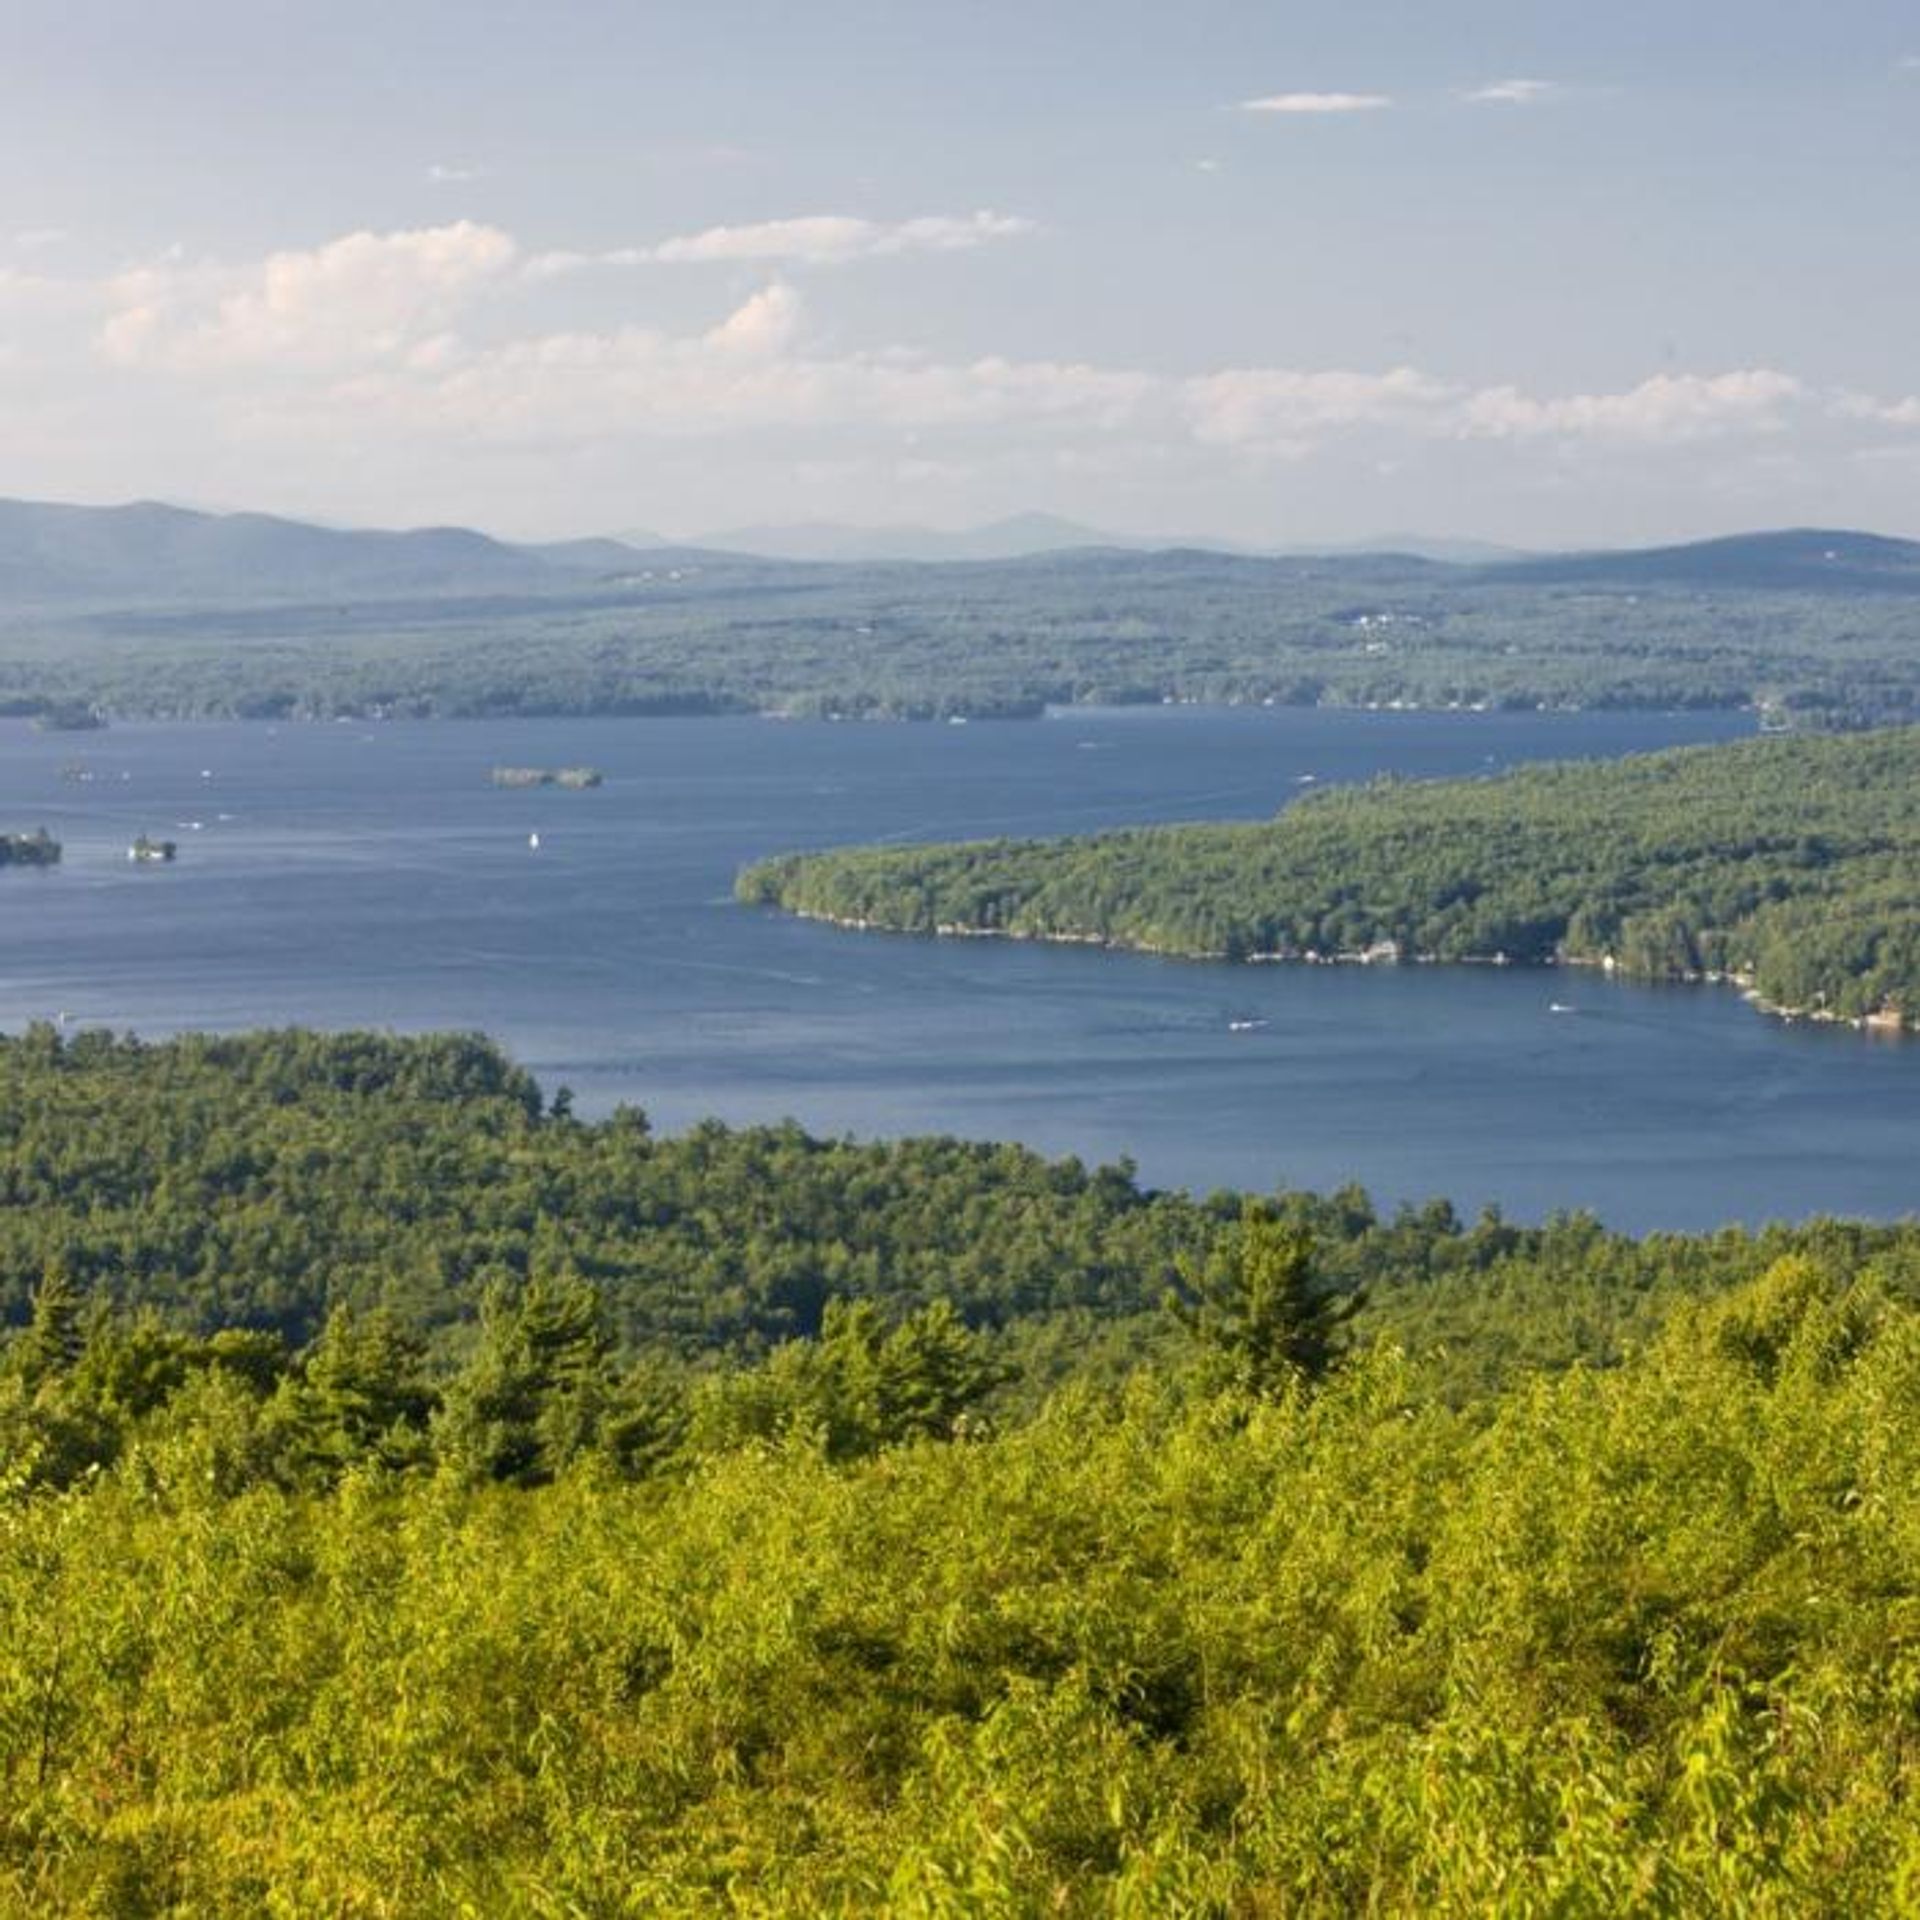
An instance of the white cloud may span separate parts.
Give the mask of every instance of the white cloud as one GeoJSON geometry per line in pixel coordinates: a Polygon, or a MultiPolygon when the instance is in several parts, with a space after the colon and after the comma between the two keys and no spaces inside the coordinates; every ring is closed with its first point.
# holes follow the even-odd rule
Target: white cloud
{"type": "MultiPolygon", "coordinates": [[[[666,325],[699,285],[601,323],[569,316],[559,286],[530,295],[528,277],[546,259],[501,229],[464,222],[395,233],[361,233],[247,262],[208,262],[173,252],[106,279],[0,267],[0,367],[8,432],[0,451],[40,492],[110,456],[128,486],[200,490],[335,513],[355,507],[363,478],[411,517],[479,516],[474,501],[560,500],[581,473],[630,490],[735,486],[759,502],[802,462],[849,462],[859,471],[988,472],[1033,499],[1036,474],[1084,475],[1086,487],[1138,487],[1142,518],[1178,514],[1183,487],[1245,498],[1250,467],[1280,488],[1365,487],[1381,469],[1403,469],[1427,488],[1476,477],[1523,499],[1603,470],[1636,488],[1760,485],[1769,455],[1838,463],[1916,438],[1920,396],[1816,387],[1777,367],[1671,372],[1620,384],[1477,381],[1410,364],[1372,368],[1248,364],[1183,373],[1077,361],[831,344],[847,313],[818,328],[780,261],[746,294],[666,325]]],[[[668,293],[656,281],[625,290],[634,301],[668,293]]]]}
{"type": "Polygon", "coordinates": [[[1511,387],[1489,388],[1470,395],[1461,408],[1457,429],[1465,437],[1499,439],[1568,438],[1672,444],[1735,432],[1777,433],[1787,426],[1789,409],[1806,395],[1803,383],[1789,374],[1767,369],[1744,369],[1713,376],[1659,374],[1625,391],[1537,399],[1511,387]]]}
{"type": "Polygon", "coordinates": [[[793,342],[800,316],[800,301],[792,289],[778,282],[757,292],[705,336],[708,343],[724,352],[768,356],[782,352],[793,342]]]}
{"type": "Polygon", "coordinates": [[[70,237],[65,228],[41,227],[21,230],[12,235],[12,245],[17,249],[28,252],[42,251],[60,245],[70,237]]]}
{"type": "Polygon", "coordinates": [[[718,226],[651,245],[595,251],[547,251],[528,259],[524,271],[529,279],[545,280],[591,270],[624,269],[651,265],[734,264],[829,266],[875,258],[970,251],[1003,239],[1020,237],[1038,231],[1036,221],[982,209],[968,216],[922,216],[890,224],[850,215],[808,215],[737,226],[718,226]]]}
{"type": "Polygon", "coordinates": [[[1248,99],[1238,103],[1241,111],[1268,114],[1297,115],[1333,115],[1382,110],[1393,105],[1392,97],[1381,93],[1337,92],[1291,92],[1248,99]]]}
{"type": "MultiPolygon", "coordinates": [[[[475,344],[466,328],[533,275],[553,274],[581,256],[526,255],[508,232],[468,221],[383,235],[363,232],[236,269],[168,257],[107,282],[99,351],[124,368],[244,382],[250,368],[284,386],[306,378],[318,407],[366,405],[453,434],[708,434],[796,428],[1159,434],[1207,447],[1301,455],[1356,434],[1434,440],[1672,445],[1723,434],[1780,432],[1808,396],[1798,379],[1769,369],[1657,376],[1622,391],[1541,396],[1510,385],[1474,387],[1405,365],[1381,372],[1244,366],[1186,378],[1058,361],[1016,361],[995,355],[944,363],[901,349],[822,356],[802,346],[802,301],[784,280],[766,284],[705,331],[677,337],[634,323],[599,332],[557,332],[475,344]]],[[[975,244],[1031,224],[986,214],[890,225],[833,215],[714,230],[639,253],[592,259],[819,260],[975,244]]],[[[1901,401],[1870,417],[1904,426],[1912,418],[1901,401]]],[[[29,282],[0,276],[0,292],[24,297],[29,282]]],[[[1865,420],[1873,403],[1853,398],[1850,417],[1865,420]]]]}
{"type": "Polygon", "coordinates": [[[1557,96],[1565,90],[1557,83],[1539,78],[1512,78],[1491,83],[1466,93],[1464,97],[1468,102],[1517,105],[1533,105],[1557,96]]]}
{"type": "Polygon", "coordinates": [[[467,184],[485,178],[486,169],[480,167],[445,163],[431,163],[425,170],[425,178],[430,184],[439,185],[467,184]]]}
{"type": "Polygon", "coordinates": [[[706,334],[688,340],[633,327],[611,333],[547,336],[469,355],[439,378],[419,379],[413,369],[371,375],[345,397],[419,431],[492,441],[550,438],[694,437],[708,439],[805,430],[827,436],[874,431],[969,433],[984,429],[1113,432],[1127,425],[1155,389],[1149,378],[1081,366],[986,359],[960,364],[925,362],[890,354],[819,357],[789,350],[792,310],[762,294],[706,334]]]}
{"type": "Polygon", "coordinates": [[[109,359],[125,364],[156,361],[175,365],[359,361],[400,353],[421,336],[439,329],[489,285],[505,280],[520,255],[513,237],[496,228],[465,221],[442,227],[378,234],[361,231],[311,250],[276,252],[254,269],[235,271],[168,260],[118,276],[108,287],[115,309],[100,331],[100,345],[109,359]]]}
{"type": "Polygon", "coordinates": [[[1196,378],[1184,384],[1184,412],[1196,437],[1205,442],[1235,446],[1268,441],[1297,449],[1329,431],[1366,426],[1422,426],[1458,397],[1460,389],[1404,366],[1379,375],[1339,370],[1236,369],[1196,378]]]}
{"type": "Polygon", "coordinates": [[[1001,239],[1024,236],[1036,230],[1033,220],[982,209],[966,216],[924,216],[890,224],[848,215],[812,215],[737,226],[717,226],[695,234],[671,238],[645,251],[645,258],[662,264],[788,262],[820,265],[912,253],[939,253],[971,250],[1001,239]]]}
{"type": "Polygon", "coordinates": [[[1889,403],[1868,395],[1848,391],[1836,394],[1830,402],[1832,413],[1841,418],[1902,428],[1920,426],[1920,396],[1908,396],[1889,403]]]}
{"type": "Polygon", "coordinates": [[[1785,429],[1808,390],[1794,377],[1763,368],[1712,375],[1659,375],[1619,392],[1537,396],[1510,385],[1475,388],[1404,367],[1382,372],[1233,369],[1186,382],[1184,412],[1197,439],[1219,446],[1273,447],[1288,455],[1312,450],[1332,437],[1381,430],[1424,440],[1588,443],[1672,446],[1728,434],[1772,434],[1785,429]]]}

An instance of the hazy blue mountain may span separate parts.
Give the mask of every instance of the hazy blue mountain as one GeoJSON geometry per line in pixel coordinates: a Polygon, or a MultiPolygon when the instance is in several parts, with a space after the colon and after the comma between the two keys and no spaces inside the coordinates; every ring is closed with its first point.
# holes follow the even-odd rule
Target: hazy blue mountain
{"type": "Polygon", "coordinates": [[[516,546],[511,551],[534,557],[549,565],[592,576],[618,576],[654,565],[661,553],[667,550],[667,543],[654,535],[642,539],[623,536],[590,538],[516,546]]]}
{"type": "Polygon", "coordinates": [[[1524,550],[1485,542],[1398,532],[1348,543],[1252,542],[1189,534],[1141,535],[1118,533],[1047,513],[1023,513],[966,530],[940,530],[914,525],[877,527],[818,522],[743,527],[701,536],[700,547],[777,558],[822,562],[910,561],[925,562],[1015,559],[1046,553],[1085,550],[1152,552],[1187,550],[1260,557],[1368,557],[1397,554],[1449,564],[1486,565],[1525,557],[1524,550]]]}
{"type": "Polygon", "coordinates": [[[823,522],[751,526],[702,535],[696,543],[700,547],[783,559],[850,562],[877,561],[922,562],[1011,559],[1040,553],[1083,548],[1152,548],[1176,543],[1118,535],[1050,514],[1023,513],[970,529],[943,530],[911,525],[865,527],[823,522]]]}
{"type": "Polygon", "coordinates": [[[1556,583],[1617,587],[1692,586],[1725,589],[1795,589],[1920,592],[1920,543],[1850,530],[1796,529],[1725,537],[1675,546],[1534,557],[1497,567],[1487,577],[1518,583],[1556,583]]]}
{"type": "Polygon", "coordinates": [[[616,541],[584,541],[520,548],[465,528],[441,527],[392,532],[336,529],[253,513],[211,514],[150,502],[108,508],[0,500],[0,598],[21,602],[323,599],[355,600],[455,593],[524,592],[577,587],[582,575],[619,573],[643,561],[639,552],[616,541]]]}
{"type": "Polygon", "coordinates": [[[599,537],[519,546],[458,526],[383,532],[327,527],[254,513],[210,513],[150,502],[102,508],[0,500],[0,608],[50,606],[146,607],[387,602],[650,593],[661,578],[766,575],[784,561],[815,562],[822,587],[871,565],[999,562],[1081,575],[1127,576],[1144,567],[1212,574],[1254,565],[1347,575],[1359,582],[1423,567],[1485,585],[1711,589],[1920,592],[1920,543],[1849,531],[1800,530],[1760,533],[1661,548],[1516,557],[1470,543],[1391,536],[1342,549],[1250,548],[1225,542],[1130,539],[1046,514],[1024,514],[958,533],[907,527],[865,529],[824,524],[736,530],[688,548],[599,537]]]}
{"type": "Polygon", "coordinates": [[[1448,565],[1473,566],[1503,564],[1531,557],[1528,550],[1486,541],[1394,531],[1360,541],[1307,549],[1328,556],[1397,554],[1448,565]]]}

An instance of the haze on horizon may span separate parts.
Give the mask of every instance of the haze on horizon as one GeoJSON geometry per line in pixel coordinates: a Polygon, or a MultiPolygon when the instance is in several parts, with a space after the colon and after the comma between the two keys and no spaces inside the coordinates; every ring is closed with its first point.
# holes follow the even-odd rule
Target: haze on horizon
{"type": "Polygon", "coordinates": [[[743,0],[669,6],[279,0],[15,0],[0,41],[0,494],[106,502],[148,496],[363,524],[472,523],[516,538],[826,520],[959,526],[1039,510],[1128,534],[1336,544],[1398,529],[1535,546],[1625,544],[1799,523],[1920,533],[1920,259],[1906,242],[1920,137],[1920,27],[1888,0],[1818,17],[1778,1],[1555,11],[1498,0],[1434,10],[1379,0],[1278,9],[1232,0],[1172,12],[1137,0],[953,7],[844,0],[805,10],[743,0]]]}

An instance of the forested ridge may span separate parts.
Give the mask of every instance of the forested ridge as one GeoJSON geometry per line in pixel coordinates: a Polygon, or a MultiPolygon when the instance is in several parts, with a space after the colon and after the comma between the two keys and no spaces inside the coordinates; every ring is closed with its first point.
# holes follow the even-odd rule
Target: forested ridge
{"type": "Polygon", "coordinates": [[[1839,1913],[1904,1910],[1920,1892],[1913,1716],[1920,1630],[1920,1228],[1834,1223],[1631,1241],[1578,1216],[1530,1228],[1433,1204],[1382,1217],[1359,1192],[1194,1198],[1003,1146],[818,1141],[791,1127],[653,1137],[637,1112],[584,1123],[481,1040],[293,1033],[141,1043],[37,1028],[0,1050],[0,1907],[91,1914],[1839,1913]]]}
{"type": "Polygon", "coordinates": [[[1920,1019],[1920,730],[1900,728],[1844,737],[1776,737],[1592,763],[1529,767],[1478,780],[1380,782],[1312,793],[1266,823],[1155,826],[1066,839],[854,849],[768,859],[739,876],[739,897],[860,927],[1094,941],[1173,954],[1234,959],[1376,958],[1606,964],[1644,979],[1737,978],[1773,1006],[1844,1018],[1920,1019]]]}
{"type": "Polygon", "coordinates": [[[191,607],[154,594],[95,608],[0,606],[0,713],[96,710],[152,718],[768,713],[870,720],[1035,715],[1049,704],[1232,702],[1332,707],[1753,709],[1779,723],[1823,729],[1902,720],[1920,712],[1920,575],[1810,565],[1780,585],[1765,571],[1714,576],[1457,568],[1390,556],[1276,560],[1179,549],[1148,553],[1086,551],[966,565],[791,565],[704,554],[558,593],[191,607]]]}

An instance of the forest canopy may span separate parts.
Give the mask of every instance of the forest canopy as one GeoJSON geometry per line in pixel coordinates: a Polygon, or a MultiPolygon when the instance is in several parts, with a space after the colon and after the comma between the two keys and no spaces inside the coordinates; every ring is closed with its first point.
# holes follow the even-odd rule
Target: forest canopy
{"type": "Polygon", "coordinates": [[[1920,1227],[1835,1224],[1629,1241],[1577,1216],[1530,1228],[1433,1204],[1382,1218],[1359,1192],[1196,1199],[1006,1147],[816,1141],[793,1127],[655,1138],[635,1111],[584,1124],[481,1040],[288,1033],[155,1044],[40,1029],[0,1043],[0,1224],[11,1331],[0,1343],[0,1906],[71,1914],[1397,1914],[1900,1911],[1920,1881],[1912,1716],[1920,1631],[1920,1227]]]}
{"type": "Polygon", "coordinates": [[[1900,721],[1920,713],[1920,569],[1893,576],[1833,567],[1780,581],[1762,566],[1709,575],[1458,568],[1387,555],[1284,560],[1176,549],[1164,552],[1083,551],[968,565],[790,565],[711,555],[557,593],[187,607],[158,596],[95,607],[12,608],[0,617],[0,713],[93,712],[153,718],[284,718],[767,713],[856,720],[1037,715],[1047,705],[1189,701],[1339,707],[1749,709],[1782,726],[1832,728],[1900,721]]]}
{"type": "Polygon", "coordinates": [[[1775,1007],[1846,1018],[1920,1019],[1920,729],[1889,729],[1855,736],[1771,738],[1587,764],[1542,765],[1469,781],[1397,781],[1313,793],[1267,823],[1157,826],[1066,839],[855,849],[769,859],[740,875],[739,897],[859,927],[1085,940],[1172,954],[1233,959],[1355,958],[1603,964],[1649,979],[1735,978],[1775,1007]]]}

